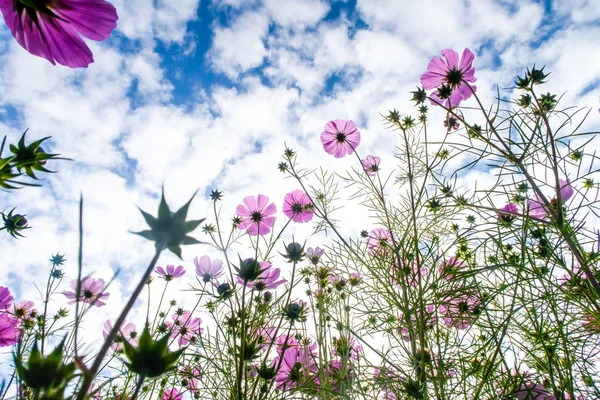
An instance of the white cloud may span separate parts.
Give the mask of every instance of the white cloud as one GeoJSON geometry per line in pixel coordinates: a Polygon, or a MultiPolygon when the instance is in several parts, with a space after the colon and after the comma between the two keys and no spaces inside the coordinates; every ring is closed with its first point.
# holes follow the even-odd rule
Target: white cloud
{"type": "Polygon", "coordinates": [[[257,12],[247,12],[241,16],[229,27],[222,27],[216,28],[213,41],[213,45],[206,58],[207,62],[233,79],[239,74],[247,70],[261,65],[267,53],[264,42],[268,30],[269,20],[265,15],[257,12]]]}

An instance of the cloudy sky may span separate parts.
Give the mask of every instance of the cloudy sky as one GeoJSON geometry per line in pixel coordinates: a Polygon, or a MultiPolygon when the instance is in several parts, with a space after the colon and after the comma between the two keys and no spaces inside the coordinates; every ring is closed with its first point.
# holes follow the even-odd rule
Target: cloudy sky
{"type": "MultiPolygon", "coordinates": [[[[42,188],[0,194],[1,209],[26,213],[32,227],[20,241],[3,234],[0,243],[3,265],[0,269],[0,285],[8,286],[19,298],[40,299],[32,282],[43,282],[49,270],[49,257],[58,251],[67,255],[65,288],[76,273],[78,199],[84,195],[84,273],[108,280],[120,269],[119,279],[110,289],[113,301],[96,312],[99,320],[115,312],[153,254],[153,244],[127,232],[146,228],[136,205],[155,214],[162,183],[171,207],[179,207],[198,189],[199,193],[190,210],[190,217],[211,219],[208,195],[213,188],[224,191],[223,214],[228,220],[243,197],[263,193],[278,205],[278,227],[285,221],[281,208],[284,194],[297,187],[276,170],[285,143],[298,151],[302,165],[342,171],[355,163],[353,157],[337,160],[323,151],[319,137],[325,123],[334,118],[353,119],[361,131],[360,153],[382,156],[382,168],[392,170],[397,136],[382,125],[381,115],[394,108],[415,115],[410,95],[431,58],[445,48],[474,50],[478,91],[484,100],[491,101],[496,89],[510,87],[515,78],[535,63],[553,73],[547,90],[564,94],[564,103],[594,108],[588,124],[599,126],[597,113],[600,81],[600,2],[593,0],[534,1],[530,0],[414,0],[354,0],[342,1],[304,0],[112,0],[119,13],[118,27],[104,43],[89,42],[96,61],[87,69],[70,70],[29,54],[15,42],[6,26],[0,23],[0,134],[15,142],[26,128],[30,139],[52,136],[48,149],[75,160],[54,162],[49,166],[60,173],[47,177],[42,188]]],[[[206,246],[185,247],[183,264],[191,273],[193,257],[208,253],[206,246]]],[[[432,115],[432,135],[443,135],[442,113],[432,115]]],[[[302,227],[295,234],[312,246],[320,244],[308,237],[311,227],[302,227]]],[[[158,265],[181,264],[175,256],[165,253],[158,265]]]]}

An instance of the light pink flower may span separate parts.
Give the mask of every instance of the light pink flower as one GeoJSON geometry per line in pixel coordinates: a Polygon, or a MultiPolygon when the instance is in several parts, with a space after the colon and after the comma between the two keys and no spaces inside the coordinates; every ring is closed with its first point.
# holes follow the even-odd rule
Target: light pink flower
{"type": "MultiPolygon", "coordinates": [[[[549,213],[539,196],[535,195],[533,199],[528,200],[529,216],[539,219],[543,220],[547,220],[547,216],[549,213]]],[[[574,190],[571,185],[568,179],[566,180],[559,180],[560,188],[560,194],[563,205],[573,196],[574,190]]],[[[558,204],[557,196],[550,201],[550,206],[556,211],[558,204]]]]}
{"type": "Polygon", "coordinates": [[[464,293],[457,293],[442,300],[442,303],[439,307],[439,312],[444,318],[445,324],[449,327],[455,327],[460,330],[467,329],[477,318],[480,313],[483,306],[479,297],[464,293]]]}
{"type": "Polygon", "coordinates": [[[0,0],[0,9],[8,27],[18,43],[30,53],[37,56],[45,58],[53,64],[57,63],[71,67],[87,67],[93,60],[92,53],[80,35],[96,41],[101,41],[107,39],[115,28],[118,17],[115,7],[105,0],[38,0],[30,1],[0,0]]]}
{"type": "Polygon", "coordinates": [[[211,261],[210,257],[205,255],[199,258],[197,257],[194,258],[194,263],[196,267],[196,274],[203,279],[206,283],[223,275],[223,263],[220,259],[215,259],[211,261]]]}
{"type": "Polygon", "coordinates": [[[269,233],[275,222],[276,206],[272,203],[267,205],[269,201],[268,197],[259,193],[258,197],[248,196],[243,199],[243,205],[241,204],[237,206],[236,211],[237,215],[241,217],[242,221],[239,225],[239,229],[247,229],[248,234],[251,236],[263,235],[269,233]]]}
{"type": "Polygon", "coordinates": [[[36,317],[38,312],[35,308],[34,302],[27,300],[22,300],[15,304],[14,304],[11,312],[16,318],[21,319],[32,319],[36,317]]]}
{"type": "Polygon", "coordinates": [[[309,247],[306,253],[307,258],[309,259],[312,264],[317,265],[320,259],[323,255],[324,254],[324,250],[318,247],[315,248],[309,247]]]}
{"type": "MultiPolygon", "coordinates": [[[[444,58],[438,57],[434,57],[429,63],[427,70],[421,77],[421,83],[425,90],[438,89],[443,85],[451,88],[452,92],[449,98],[444,100],[439,97],[439,90],[431,94],[431,103],[435,105],[445,102],[446,108],[458,107],[462,101],[468,99],[472,94],[471,90],[465,82],[473,83],[477,81],[474,75],[475,69],[472,65],[475,55],[470,49],[465,48],[460,59],[458,53],[451,49],[445,49],[440,52],[444,58]]],[[[471,85],[474,91],[476,91],[476,85],[471,85]]]]}
{"type": "MultiPolygon", "coordinates": [[[[125,340],[134,347],[137,346],[138,338],[138,333],[135,324],[131,323],[124,322],[121,326],[121,328],[114,341],[111,345],[111,347],[115,352],[119,352],[123,350],[123,341],[125,340]]],[[[106,337],[107,338],[113,327],[111,320],[106,320],[103,327],[103,336],[106,341],[106,337]]]]}
{"type": "Polygon", "coordinates": [[[313,205],[308,195],[303,191],[299,189],[286,194],[284,199],[283,212],[288,218],[292,219],[292,221],[302,223],[310,221],[313,217],[314,213],[313,209],[313,205]]]}
{"type": "Polygon", "coordinates": [[[379,170],[380,158],[380,157],[375,156],[371,155],[367,155],[365,159],[361,161],[362,164],[365,171],[366,171],[368,175],[374,177],[379,170]]]}
{"type": "Polygon", "coordinates": [[[166,322],[171,330],[171,338],[179,337],[178,342],[179,346],[184,346],[190,342],[196,343],[197,337],[204,332],[204,329],[200,327],[201,319],[197,317],[192,317],[190,311],[185,311],[180,316],[177,312],[172,315],[173,323],[166,322]]]}
{"type": "Polygon", "coordinates": [[[0,316],[0,347],[4,347],[12,345],[18,342],[20,333],[20,331],[18,328],[20,323],[18,319],[11,316],[7,314],[2,313],[0,316]]]}
{"type": "Polygon", "coordinates": [[[439,273],[447,280],[452,279],[460,269],[464,267],[464,263],[454,257],[450,257],[448,260],[443,262],[439,267],[439,273]]]}
{"type": "Polygon", "coordinates": [[[325,126],[324,130],[321,134],[321,140],[325,151],[338,159],[354,152],[360,142],[360,133],[353,121],[337,119],[328,122],[325,126]]]}
{"type": "Polygon", "coordinates": [[[369,234],[367,241],[367,245],[369,254],[374,255],[380,254],[384,254],[391,251],[393,245],[392,236],[390,232],[386,229],[382,228],[377,228],[372,230],[369,234]]]}
{"type": "Polygon", "coordinates": [[[513,393],[518,400],[556,400],[556,397],[550,394],[544,386],[540,384],[529,383],[527,384],[523,384],[518,390],[513,393]]]}
{"type": "MultiPolygon", "coordinates": [[[[107,303],[103,302],[109,297],[110,293],[104,292],[104,280],[100,279],[97,280],[90,277],[91,276],[87,276],[82,279],[81,284],[79,300],[85,303],[92,304],[98,307],[104,306],[107,303]]],[[[75,304],[77,300],[76,296],[77,288],[77,279],[72,280],[70,285],[73,291],[63,291],[63,294],[70,300],[67,304],[75,304]]]]}
{"type": "Polygon", "coordinates": [[[185,274],[185,270],[183,266],[179,265],[176,269],[173,265],[167,265],[166,270],[162,267],[160,266],[156,268],[156,272],[167,281],[170,281],[174,279],[182,276],[185,274]]]}
{"type": "MultiPolygon", "coordinates": [[[[317,344],[312,344],[308,343],[287,348],[282,355],[283,360],[280,368],[275,377],[276,387],[279,390],[284,391],[292,389],[308,379],[315,379],[312,375],[318,371],[318,367],[315,361],[317,344]]],[[[274,366],[279,365],[279,356],[272,361],[274,366]]]]}
{"type": "MultiPolygon", "coordinates": [[[[275,289],[279,286],[288,281],[284,279],[279,279],[281,270],[278,268],[272,268],[270,261],[263,261],[259,262],[260,268],[262,271],[258,277],[255,281],[246,281],[246,287],[250,288],[254,288],[259,291],[267,289],[275,289]]],[[[238,276],[238,283],[243,286],[244,283],[244,279],[238,276]]]]}

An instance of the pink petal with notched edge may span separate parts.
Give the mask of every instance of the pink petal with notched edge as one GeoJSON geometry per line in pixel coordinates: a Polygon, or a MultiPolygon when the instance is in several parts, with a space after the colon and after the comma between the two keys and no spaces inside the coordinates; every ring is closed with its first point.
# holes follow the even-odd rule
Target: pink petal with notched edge
{"type": "Polygon", "coordinates": [[[568,179],[566,180],[559,180],[560,185],[560,189],[561,199],[563,203],[570,199],[573,195],[574,194],[574,190],[571,185],[568,179]]]}
{"type": "Polygon", "coordinates": [[[470,82],[476,82],[476,79],[474,75],[475,69],[472,65],[475,56],[473,52],[469,49],[465,48],[462,54],[459,69],[463,71],[463,80],[470,82]]]}
{"type": "Polygon", "coordinates": [[[39,44],[47,47],[48,51],[51,55],[59,64],[71,67],[87,67],[93,60],[93,56],[91,51],[80,36],[76,33],[72,27],[54,18],[43,15],[37,18],[38,20],[41,32],[45,41],[39,44]]]}

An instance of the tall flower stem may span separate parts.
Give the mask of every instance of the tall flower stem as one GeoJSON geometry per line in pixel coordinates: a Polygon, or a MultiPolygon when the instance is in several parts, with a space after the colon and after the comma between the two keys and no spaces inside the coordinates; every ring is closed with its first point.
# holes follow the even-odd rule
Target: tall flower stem
{"type": "Polygon", "coordinates": [[[152,272],[159,257],[165,245],[157,242],[156,247],[157,250],[140,281],[117,319],[103,344],[103,345],[100,351],[96,356],[94,363],[90,369],[85,375],[82,385],[77,396],[77,400],[84,400],[84,399],[95,376],[100,368],[102,361],[107,353],[112,343],[119,331],[121,326],[124,322],[129,312],[145,286],[148,279],[152,272]]]}

